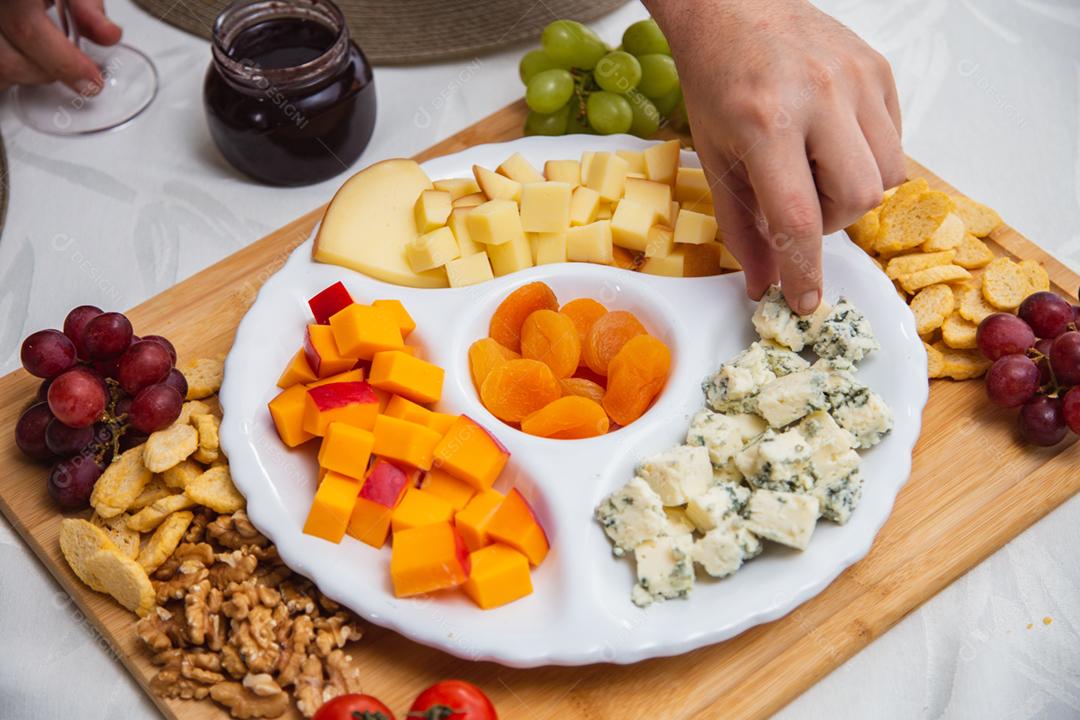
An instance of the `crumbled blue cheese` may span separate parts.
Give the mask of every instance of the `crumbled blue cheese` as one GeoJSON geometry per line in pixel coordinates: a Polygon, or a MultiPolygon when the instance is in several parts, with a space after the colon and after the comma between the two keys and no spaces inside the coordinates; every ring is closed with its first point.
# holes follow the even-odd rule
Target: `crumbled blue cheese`
{"type": "Polygon", "coordinates": [[[707,532],[722,524],[728,519],[740,513],[745,506],[750,494],[749,489],[744,486],[730,483],[722,483],[711,487],[704,493],[690,498],[686,507],[685,515],[700,532],[707,532]]]}
{"type": "Polygon", "coordinates": [[[688,516],[686,510],[678,507],[665,507],[664,512],[668,520],[668,531],[666,534],[672,535],[685,534],[692,534],[695,530],[695,526],[688,516]]]}
{"type": "Polygon", "coordinates": [[[861,361],[864,357],[880,348],[868,319],[845,298],[841,297],[826,318],[821,326],[819,334],[813,346],[814,352],[822,358],[844,358],[854,363],[861,361]]]}
{"type": "Polygon", "coordinates": [[[760,345],[765,353],[769,367],[778,378],[810,367],[810,363],[798,354],[768,340],[762,340],[755,344],[760,345]]]}
{"type": "Polygon", "coordinates": [[[752,411],[754,397],[761,386],[773,381],[776,377],[769,365],[768,356],[761,346],[754,344],[729,361],[721,365],[720,369],[701,384],[708,406],[719,412],[739,413],[752,411]]]}
{"type": "Polygon", "coordinates": [[[687,533],[644,541],[634,549],[638,581],[632,592],[632,600],[637,606],[645,607],[657,600],[685,597],[690,594],[694,581],[694,572],[692,560],[693,544],[693,537],[687,533]]]}
{"type": "Polygon", "coordinates": [[[765,431],[767,425],[759,416],[746,413],[727,415],[716,413],[703,408],[692,419],[686,438],[687,444],[707,447],[710,460],[715,467],[722,467],[728,464],[747,443],[765,431]]]}
{"type": "Polygon", "coordinates": [[[822,517],[841,525],[846,523],[861,499],[863,480],[860,470],[855,469],[849,475],[829,481],[817,484],[811,493],[819,500],[822,517]]]}
{"type": "Polygon", "coordinates": [[[838,425],[826,411],[818,411],[801,420],[797,427],[811,446],[809,466],[815,487],[822,483],[831,483],[849,475],[860,465],[860,458],[853,448],[857,446],[854,437],[838,425]]]}
{"type": "Polygon", "coordinates": [[[693,544],[693,559],[711,576],[718,578],[729,576],[738,570],[744,562],[760,554],[762,547],[757,537],[750,532],[740,518],[733,518],[728,522],[712,529],[693,544]]]}
{"type": "Polygon", "coordinates": [[[744,482],[744,476],[738,468],[733,459],[723,466],[718,467],[714,465],[713,470],[713,484],[731,483],[738,484],[744,482]]]}
{"type": "Polygon", "coordinates": [[[808,546],[819,515],[819,502],[817,498],[810,495],[764,490],[754,490],[747,507],[746,527],[754,534],[798,550],[803,550],[808,546]]]}
{"type": "Polygon", "coordinates": [[[669,533],[669,521],[660,498],[644,480],[636,476],[619,489],[607,496],[596,508],[595,516],[612,542],[614,554],[620,557],[627,552],[631,551],[641,543],[669,533]]]}
{"type": "MultiPolygon", "coordinates": [[[[893,428],[893,414],[882,398],[867,387],[856,382],[833,379],[832,383],[835,389],[827,393],[830,413],[839,425],[854,436],[858,448],[870,448],[877,444],[893,428]]],[[[842,378],[842,374],[836,373],[832,378],[842,378]]]]}
{"type": "Polygon", "coordinates": [[[637,473],[653,490],[660,498],[664,506],[677,506],[685,504],[689,498],[703,493],[712,483],[712,467],[707,449],[702,446],[679,445],[670,450],[647,459],[638,466],[637,473]]]}
{"type": "Polygon", "coordinates": [[[774,285],[765,293],[754,314],[752,320],[754,326],[761,338],[772,341],[793,351],[799,352],[817,341],[822,325],[832,308],[823,301],[814,313],[805,317],[794,313],[787,303],[779,287],[774,285]]]}
{"type": "Polygon", "coordinates": [[[812,446],[796,427],[780,433],[773,430],[766,431],[759,439],[752,443],[736,457],[736,465],[751,487],[790,492],[807,492],[813,487],[813,477],[810,466],[812,446]]]}
{"type": "Polygon", "coordinates": [[[811,412],[828,407],[825,392],[827,377],[825,373],[812,369],[805,369],[779,378],[764,386],[757,395],[756,402],[757,412],[774,428],[780,428],[798,420],[811,412]]]}

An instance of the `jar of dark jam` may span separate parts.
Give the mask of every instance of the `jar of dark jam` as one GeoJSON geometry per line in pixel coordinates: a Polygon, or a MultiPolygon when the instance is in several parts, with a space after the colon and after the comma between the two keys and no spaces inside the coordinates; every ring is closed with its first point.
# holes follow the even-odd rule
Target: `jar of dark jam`
{"type": "Polygon", "coordinates": [[[241,0],[227,7],[216,19],[212,43],[212,59],[204,82],[204,101],[210,133],[219,150],[234,167],[257,180],[274,185],[293,186],[319,182],[347,170],[361,154],[371,138],[377,110],[372,70],[360,48],[352,41],[341,10],[329,0],[241,0]]]}

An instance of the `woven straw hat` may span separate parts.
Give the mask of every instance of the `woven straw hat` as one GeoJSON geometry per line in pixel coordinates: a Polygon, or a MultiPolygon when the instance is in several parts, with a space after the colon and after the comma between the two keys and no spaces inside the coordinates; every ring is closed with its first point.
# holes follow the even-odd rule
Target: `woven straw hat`
{"type": "MultiPolygon", "coordinates": [[[[582,21],[592,20],[623,4],[627,0],[335,0],[346,18],[353,38],[373,64],[408,64],[472,56],[526,40],[536,40],[543,27],[552,20],[566,18],[582,21]]],[[[216,16],[229,4],[228,0],[135,0],[139,5],[156,17],[184,30],[209,39],[216,16]]]]}

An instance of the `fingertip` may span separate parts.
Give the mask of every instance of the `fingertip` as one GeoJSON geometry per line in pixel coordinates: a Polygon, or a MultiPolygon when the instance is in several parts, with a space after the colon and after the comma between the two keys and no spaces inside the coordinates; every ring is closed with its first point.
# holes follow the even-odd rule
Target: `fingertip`
{"type": "Polygon", "coordinates": [[[790,291],[784,288],[785,298],[792,309],[799,315],[808,315],[813,313],[817,309],[820,304],[822,295],[820,287],[811,289],[790,291]]]}

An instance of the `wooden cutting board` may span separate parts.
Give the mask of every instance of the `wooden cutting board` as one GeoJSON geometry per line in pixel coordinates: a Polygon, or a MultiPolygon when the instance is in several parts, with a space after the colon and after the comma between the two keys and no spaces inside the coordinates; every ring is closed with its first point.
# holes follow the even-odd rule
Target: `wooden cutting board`
{"type": "MultiPolygon", "coordinates": [[[[513,670],[489,663],[469,663],[411,642],[391,632],[374,627],[351,649],[363,668],[365,688],[402,714],[418,690],[439,679],[458,676],[476,683],[492,696],[503,718],[621,720],[630,717],[688,718],[692,717],[759,718],[775,712],[929,598],[1080,489],[1080,451],[1074,441],[1049,450],[1023,446],[1014,437],[1015,413],[994,408],[985,398],[981,382],[934,381],[925,413],[923,434],[915,450],[913,473],[868,556],[836,579],[824,592],[778,621],[755,628],[732,640],[678,657],[647,661],[635,665],[513,670]]],[[[168,336],[186,358],[227,352],[238,323],[261,285],[306,237],[323,212],[320,208],[128,312],[136,328],[168,336]]],[[[133,634],[133,617],[107,597],[88,590],[73,576],[60,555],[57,539],[60,518],[45,493],[43,468],[24,459],[14,445],[12,429],[19,413],[36,391],[37,380],[20,370],[0,379],[0,509],[110,645],[114,653],[145,688],[154,671],[133,634]]],[[[525,108],[518,102],[417,156],[423,160],[480,143],[508,140],[520,135],[525,108]]],[[[1002,226],[991,241],[997,253],[1043,262],[1057,291],[1071,297],[1080,278],[1012,229],[1002,226]]],[[[183,720],[227,717],[212,702],[154,701],[166,717],[183,720]]],[[[925,176],[935,188],[956,192],[920,165],[910,161],[909,176],[925,176]]]]}

